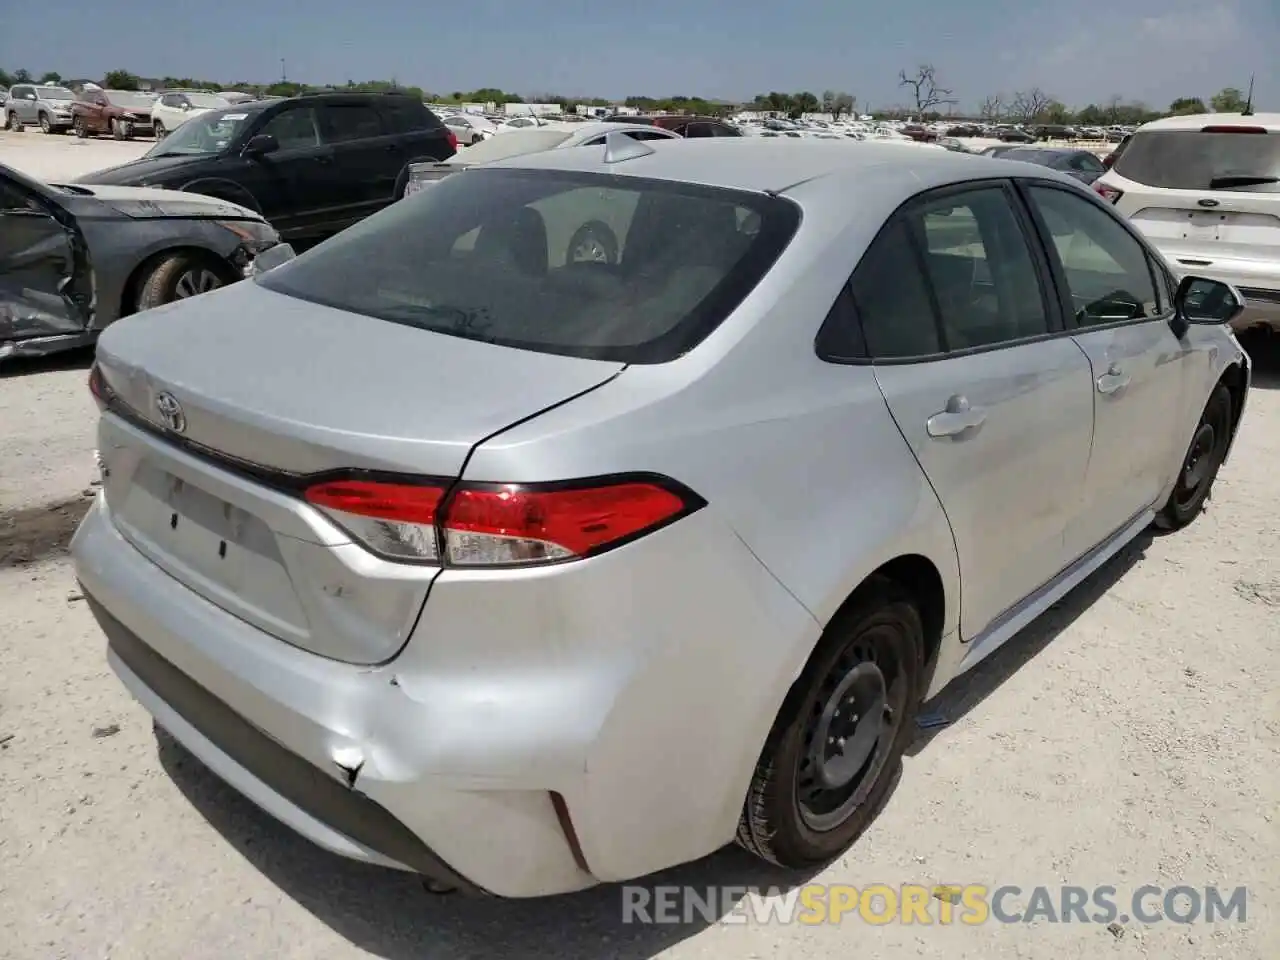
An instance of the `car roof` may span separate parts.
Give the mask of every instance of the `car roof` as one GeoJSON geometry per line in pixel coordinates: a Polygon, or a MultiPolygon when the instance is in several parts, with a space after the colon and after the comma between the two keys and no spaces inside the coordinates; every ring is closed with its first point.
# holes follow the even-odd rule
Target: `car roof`
{"type": "MultiPolygon", "coordinates": [[[[624,122],[616,122],[597,121],[573,125],[571,135],[576,138],[580,137],[587,139],[601,134],[619,130],[634,132],[637,124],[624,122]]],[[[672,132],[661,128],[656,128],[664,133],[672,132]]],[[[678,138],[678,135],[672,134],[672,138],[678,138]]],[[[658,139],[664,138],[660,132],[658,139]]]]}
{"type": "Polygon", "coordinates": [[[1197,130],[1207,126],[1240,126],[1263,127],[1272,132],[1280,132],[1280,113],[1262,113],[1249,115],[1222,113],[1209,113],[1168,117],[1149,122],[1138,128],[1140,132],[1156,131],[1197,130]]]}
{"type": "Polygon", "coordinates": [[[603,149],[554,150],[496,161],[490,167],[579,171],[689,182],[755,192],[779,193],[800,184],[834,175],[848,175],[876,168],[879,185],[901,186],[903,196],[934,186],[962,180],[1011,176],[1009,162],[941,149],[905,150],[896,145],[868,141],[747,138],[708,138],[647,141],[650,153],[614,163],[605,163],[603,149]]]}

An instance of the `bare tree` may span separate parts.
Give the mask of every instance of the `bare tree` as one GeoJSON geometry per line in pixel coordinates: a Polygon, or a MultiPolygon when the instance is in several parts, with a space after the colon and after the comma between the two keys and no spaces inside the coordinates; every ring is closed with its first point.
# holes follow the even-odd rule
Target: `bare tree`
{"type": "Polygon", "coordinates": [[[934,66],[930,64],[922,64],[916,70],[914,74],[909,76],[905,70],[900,71],[899,86],[911,88],[914,100],[916,113],[918,115],[938,106],[958,103],[952,96],[953,90],[939,86],[934,66]]]}
{"type": "Polygon", "coordinates": [[[1019,91],[1015,93],[1009,107],[1010,113],[1022,123],[1028,123],[1033,121],[1042,113],[1053,99],[1037,86],[1027,91],[1019,91]]]}
{"type": "Polygon", "coordinates": [[[997,94],[986,97],[981,106],[979,115],[984,121],[993,122],[1000,120],[1005,115],[1005,105],[1001,94],[997,94]]]}

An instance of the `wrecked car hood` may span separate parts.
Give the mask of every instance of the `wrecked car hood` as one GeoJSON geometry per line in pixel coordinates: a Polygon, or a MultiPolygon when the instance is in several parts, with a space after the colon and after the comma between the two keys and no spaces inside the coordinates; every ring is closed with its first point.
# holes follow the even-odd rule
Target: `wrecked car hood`
{"type": "Polygon", "coordinates": [[[130,187],[77,182],[69,185],[52,184],[65,187],[77,195],[87,192],[100,201],[126,216],[134,219],[203,217],[229,219],[250,219],[265,223],[261,215],[247,208],[229,201],[200,194],[154,187],[130,187]]]}

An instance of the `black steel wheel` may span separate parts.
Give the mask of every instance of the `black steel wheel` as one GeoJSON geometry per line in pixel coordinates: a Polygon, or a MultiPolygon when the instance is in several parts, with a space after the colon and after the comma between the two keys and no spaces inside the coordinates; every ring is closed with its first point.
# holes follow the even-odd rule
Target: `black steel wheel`
{"type": "Polygon", "coordinates": [[[914,735],[914,720],[922,692],[924,633],[921,616],[911,597],[893,581],[875,577],[831,623],[805,670],[788,695],[761,754],[741,818],[737,838],[739,844],[764,859],[791,869],[822,865],[841,855],[871,823],[890,790],[904,752],[914,735]]]}
{"type": "Polygon", "coordinates": [[[1166,530],[1180,529],[1193,521],[1201,512],[1212,491],[1212,487],[1230,444],[1233,422],[1233,404],[1230,393],[1225,386],[1218,385],[1212,393],[1193,434],[1170,497],[1156,518],[1155,525],[1166,530]]]}

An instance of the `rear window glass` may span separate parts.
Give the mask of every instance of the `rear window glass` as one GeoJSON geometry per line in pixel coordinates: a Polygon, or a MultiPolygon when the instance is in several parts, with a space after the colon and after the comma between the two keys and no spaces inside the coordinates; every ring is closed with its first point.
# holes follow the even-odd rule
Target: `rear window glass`
{"type": "Polygon", "coordinates": [[[767,195],[638,178],[554,171],[476,169],[459,172],[383,211],[255,280],[267,289],[320,304],[441,333],[542,352],[627,363],[666,363],[693,348],[738,306],[772,265],[796,231],[800,215],[793,203],[767,195]]]}
{"type": "Polygon", "coordinates": [[[1123,177],[1153,187],[1194,190],[1224,189],[1251,192],[1280,192],[1280,133],[1207,133],[1195,131],[1153,131],[1136,133],[1117,158],[1113,168],[1123,177]]]}

